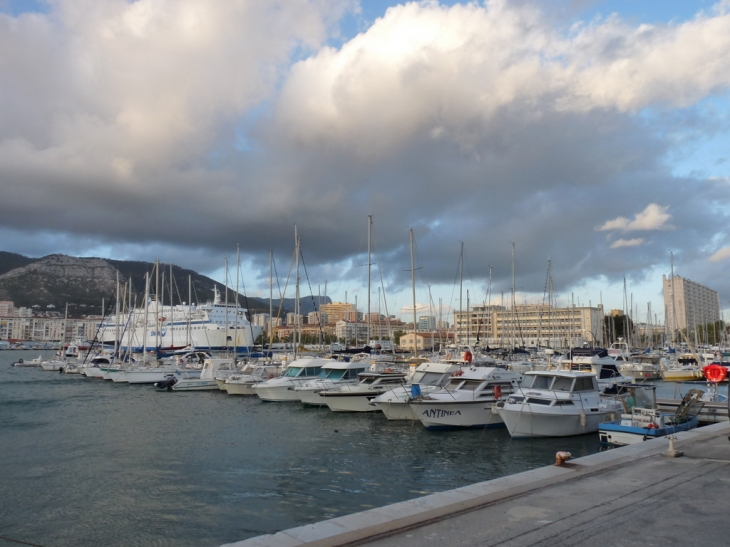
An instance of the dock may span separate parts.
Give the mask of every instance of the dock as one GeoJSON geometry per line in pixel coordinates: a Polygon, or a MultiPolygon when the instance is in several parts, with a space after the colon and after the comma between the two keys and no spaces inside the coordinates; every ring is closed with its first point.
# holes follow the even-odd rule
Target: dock
{"type": "Polygon", "coordinates": [[[376,547],[421,547],[428,544],[466,547],[506,545],[513,547],[569,545],[583,547],[599,545],[681,545],[730,546],[730,422],[726,421],[676,435],[674,446],[682,457],[667,457],[669,440],[661,438],[606,451],[569,461],[563,466],[552,465],[460,488],[229,544],[224,547],[327,547],[365,545],[376,547]]]}

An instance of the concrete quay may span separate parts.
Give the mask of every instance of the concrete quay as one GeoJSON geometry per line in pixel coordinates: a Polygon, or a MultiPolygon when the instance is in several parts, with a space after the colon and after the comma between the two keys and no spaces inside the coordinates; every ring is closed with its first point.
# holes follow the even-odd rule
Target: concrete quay
{"type": "Polygon", "coordinates": [[[426,544],[470,547],[504,545],[511,547],[571,545],[586,547],[600,545],[663,547],[694,545],[726,547],[730,541],[730,423],[724,422],[676,435],[675,449],[685,454],[677,458],[664,457],[670,442],[661,438],[572,460],[563,467],[549,466],[452,490],[229,544],[223,547],[330,547],[352,545],[367,545],[377,547],[421,547],[426,544]]]}

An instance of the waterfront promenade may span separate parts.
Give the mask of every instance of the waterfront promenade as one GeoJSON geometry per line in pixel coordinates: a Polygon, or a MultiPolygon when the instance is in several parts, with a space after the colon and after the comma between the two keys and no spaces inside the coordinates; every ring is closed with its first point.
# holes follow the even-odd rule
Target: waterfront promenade
{"type": "Polygon", "coordinates": [[[225,547],[274,547],[367,545],[377,547],[421,547],[426,544],[470,547],[504,545],[511,547],[568,545],[575,546],[613,545],[672,546],[677,545],[728,546],[730,541],[730,424],[725,422],[678,435],[674,447],[685,455],[678,458],[663,457],[670,443],[665,439],[658,439],[573,460],[564,467],[549,466],[420,498],[230,544],[225,547]]]}

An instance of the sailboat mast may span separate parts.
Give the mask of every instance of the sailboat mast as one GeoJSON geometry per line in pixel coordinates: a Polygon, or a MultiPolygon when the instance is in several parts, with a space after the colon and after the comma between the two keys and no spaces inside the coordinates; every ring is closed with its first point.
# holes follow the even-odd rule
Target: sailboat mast
{"type": "Polygon", "coordinates": [[[239,313],[241,313],[239,309],[239,290],[240,268],[240,244],[237,244],[237,258],[236,283],[235,306],[235,321],[233,342],[234,354],[234,359],[237,355],[238,349],[238,333],[239,317],[239,313]]]}
{"type": "Polygon", "coordinates": [[[269,322],[268,326],[269,332],[269,353],[273,361],[273,353],[272,355],[271,350],[273,343],[273,331],[274,333],[273,324],[273,250],[270,250],[270,286],[269,309],[269,322]]]}
{"type": "Polygon", "coordinates": [[[116,320],[115,332],[114,358],[117,358],[118,353],[119,349],[119,341],[120,307],[119,276],[119,272],[117,269],[116,276],[116,315],[115,322],[116,320]]]}
{"type": "Polygon", "coordinates": [[[511,296],[512,320],[512,326],[511,331],[512,339],[511,341],[513,351],[516,347],[515,336],[516,327],[515,316],[516,311],[515,308],[515,245],[512,241],[512,292],[511,296]]]}
{"type": "Polygon", "coordinates": [[[296,264],[295,273],[296,277],[295,290],[295,321],[293,337],[294,339],[294,358],[296,359],[298,355],[298,349],[297,332],[299,327],[300,319],[299,315],[300,311],[300,303],[299,301],[300,295],[299,263],[300,243],[296,224],[295,226],[295,244],[296,264]]]}
{"type": "Polygon", "coordinates": [[[460,243],[459,271],[459,320],[461,324],[459,325],[458,330],[461,334],[460,338],[460,342],[463,342],[463,293],[462,295],[463,287],[463,249],[464,245],[462,240],[460,243]]]}
{"type": "Polygon", "coordinates": [[[410,252],[411,256],[412,290],[413,318],[413,352],[414,358],[417,354],[417,333],[416,310],[416,302],[415,279],[415,271],[414,248],[414,238],[413,229],[411,228],[409,232],[410,234],[410,252]]]}
{"type": "Polygon", "coordinates": [[[367,249],[367,326],[367,336],[365,345],[368,345],[371,337],[371,237],[372,215],[368,215],[367,249]]]}

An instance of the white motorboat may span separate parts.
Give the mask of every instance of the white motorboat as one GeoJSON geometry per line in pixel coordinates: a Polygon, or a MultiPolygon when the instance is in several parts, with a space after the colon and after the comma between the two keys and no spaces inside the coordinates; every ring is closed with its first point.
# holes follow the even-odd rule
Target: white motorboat
{"type": "Polygon", "coordinates": [[[294,390],[303,404],[307,406],[322,406],[326,404],[320,393],[324,391],[336,389],[345,385],[357,383],[359,380],[358,375],[366,371],[370,366],[368,362],[364,360],[353,360],[351,361],[336,361],[325,364],[322,368],[320,375],[316,378],[305,382],[301,385],[294,388],[294,390]]]}
{"type": "Polygon", "coordinates": [[[597,432],[599,423],[614,419],[620,412],[620,403],[613,399],[605,399],[600,396],[598,381],[595,374],[590,372],[556,370],[527,372],[519,389],[505,400],[495,404],[496,409],[513,438],[570,436],[597,432]]]}
{"type": "Polygon", "coordinates": [[[623,356],[616,356],[617,367],[620,373],[624,376],[634,378],[646,381],[661,379],[662,375],[662,359],[660,355],[646,354],[642,354],[627,359],[623,356]]]}
{"type": "Polygon", "coordinates": [[[414,390],[424,395],[437,391],[449,382],[451,375],[461,369],[460,364],[450,363],[425,362],[417,366],[409,385],[393,388],[372,399],[371,404],[384,413],[388,420],[418,420],[409,404],[414,390]],[[418,388],[413,388],[414,384],[418,388]]]}
{"type": "Polygon", "coordinates": [[[54,371],[56,372],[67,366],[67,361],[58,358],[46,361],[42,361],[41,368],[45,371],[54,371]]]}
{"type": "MultiPolygon", "coordinates": [[[[225,391],[230,395],[256,395],[256,391],[254,390],[254,386],[262,382],[281,376],[281,366],[275,365],[256,365],[254,366],[248,365],[238,374],[230,376],[224,380],[223,385],[221,389],[225,391]]],[[[220,379],[216,377],[216,381],[220,384],[220,379]]]]}
{"type": "Polygon", "coordinates": [[[22,359],[22,358],[15,362],[11,364],[13,367],[40,367],[42,363],[42,357],[40,354],[39,357],[35,359],[27,360],[22,359]]]}
{"type": "Polygon", "coordinates": [[[267,402],[273,402],[300,401],[299,396],[293,389],[306,382],[315,378],[320,374],[323,366],[337,361],[332,359],[316,358],[300,358],[291,362],[282,376],[264,381],[254,386],[254,390],[261,400],[267,402]]]}
{"type": "Polygon", "coordinates": [[[363,372],[358,375],[359,383],[345,385],[333,390],[323,391],[319,394],[330,409],[335,412],[373,412],[379,410],[369,402],[386,391],[405,385],[408,381],[406,372],[382,371],[384,372],[363,372]]]}
{"type": "Polygon", "coordinates": [[[493,404],[502,397],[508,396],[516,390],[522,376],[514,371],[493,367],[478,367],[472,366],[458,371],[450,380],[444,389],[421,396],[412,397],[410,407],[414,415],[428,428],[481,427],[495,427],[503,425],[501,417],[491,411],[493,404]]]}
{"type": "MultiPolygon", "coordinates": [[[[216,380],[216,376],[222,371],[228,371],[235,372],[236,361],[231,358],[210,358],[205,360],[201,371],[184,371],[177,370],[173,376],[176,380],[171,387],[172,391],[189,391],[218,390],[220,389],[216,380]]],[[[156,383],[156,387],[161,387],[156,383]]]]}

